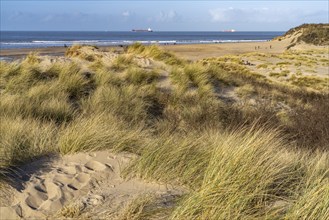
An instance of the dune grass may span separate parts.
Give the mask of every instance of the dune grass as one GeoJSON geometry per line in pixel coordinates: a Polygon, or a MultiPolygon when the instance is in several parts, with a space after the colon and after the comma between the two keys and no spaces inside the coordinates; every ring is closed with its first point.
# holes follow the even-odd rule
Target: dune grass
{"type": "Polygon", "coordinates": [[[102,57],[102,55],[94,53],[99,48],[95,46],[87,46],[77,45],[73,45],[66,50],[65,55],[65,56],[73,58],[78,58],[82,59],[86,61],[93,62],[102,57]]]}
{"type": "Polygon", "coordinates": [[[71,154],[77,152],[85,152],[98,150],[111,149],[117,151],[128,151],[136,153],[140,151],[140,147],[147,137],[147,134],[143,133],[142,129],[122,122],[108,114],[102,114],[96,115],[90,118],[78,118],[60,132],[58,142],[59,152],[62,154],[71,154]]]}
{"type": "Polygon", "coordinates": [[[118,220],[141,220],[150,218],[152,214],[152,210],[145,210],[147,209],[149,205],[153,203],[155,199],[155,196],[149,195],[140,195],[142,196],[138,196],[125,206],[115,217],[113,216],[107,216],[110,218],[118,220]]]}
{"type": "MultiPolygon", "coordinates": [[[[305,169],[307,174],[303,178],[303,183],[300,189],[300,193],[297,199],[295,199],[292,205],[288,211],[285,219],[325,219],[329,217],[329,209],[328,211],[329,204],[328,200],[329,190],[329,180],[328,176],[329,172],[328,165],[329,167],[329,160],[328,153],[318,152],[309,159],[305,159],[307,162],[305,169]]],[[[310,155],[304,155],[307,157],[310,155]]]]}
{"type": "Polygon", "coordinates": [[[293,85],[296,85],[302,87],[310,87],[312,88],[324,90],[328,88],[329,86],[329,82],[327,79],[318,77],[308,76],[303,76],[301,77],[291,77],[290,80],[293,85]]]}
{"type": "Polygon", "coordinates": [[[85,218],[81,217],[82,211],[84,208],[83,204],[77,202],[73,202],[65,206],[61,209],[55,214],[55,218],[61,219],[65,218],[74,219],[76,218],[83,219],[85,218]]]}
{"type": "Polygon", "coordinates": [[[329,33],[329,29],[327,24],[303,24],[299,26],[291,29],[283,36],[285,36],[290,35],[298,31],[302,34],[295,40],[298,42],[303,42],[316,45],[328,45],[329,43],[328,37],[327,37],[329,33]]]}
{"type": "Polygon", "coordinates": [[[3,95],[0,101],[0,107],[1,111],[0,115],[13,117],[17,116],[25,118],[31,117],[42,120],[54,121],[55,122],[60,123],[71,120],[75,113],[72,107],[67,100],[68,100],[68,96],[65,92],[57,90],[57,88],[53,90],[54,86],[49,86],[49,84],[46,84],[33,87],[24,95],[12,94],[7,94],[3,95]]]}
{"type": "Polygon", "coordinates": [[[54,123],[50,123],[40,122],[34,119],[23,119],[19,117],[0,116],[1,123],[0,124],[0,153],[1,157],[0,166],[0,175],[2,181],[4,175],[10,174],[10,170],[15,167],[31,161],[36,158],[47,154],[54,153],[58,151],[56,144],[57,140],[57,129],[54,123]]]}
{"type": "MultiPolygon", "coordinates": [[[[327,113],[329,100],[329,94],[322,90],[316,90],[321,83],[313,79],[300,77],[290,79],[292,84],[273,81],[245,67],[238,57],[211,58],[192,63],[183,60],[157,47],[134,44],[121,55],[102,53],[95,47],[73,46],[67,51],[65,61],[56,58],[54,62],[44,62],[44,58],[34,54],[19,62],[1,62],[0,70],[0,168],[1,182],[7,178],[13,168],[47,154],[68,154],[98,150],[125,151],[137,154],[138,158],[125,171],[126,177],[136,176],[146,179],[166,183],[183,185],[189,189],[188,193],[180,199],[178,204],[169,210],[158,209],[154,212],[165,212],[165,217],[170,219],[328,219],[328,178],[329,117],[327,113]],[[171,91],[166,93],[157,88],[161,78],[158,69],[142,68],[135,61],[141,57],[157,60],[169,74],[171,91]]],[[[156,202],[152,199],[141,198],[134,201],[119,214],[121,219],[146,218],[149,205],[156,202]]],[[[68,217],[80,215],[79,211],[69,208],[65,212],[68,217]]],[[[288,52],[285,56],[292,57],[288,52]]]]}
{"type": "Polygon", "coordinates": [[[318,154],[312,157],[299,151],[289,150],[279,131],[263,129],[257,130],[237,130],[233,132],[220,133],[213,131],[206,133],[193,134],[184,138],[178,135],[163,137],[154,143],[150,144],[145,147],[141,157],[125,171],[127,175],[135,172],[138,177],[186,185],[191,188],[190,193],[183,198],[172,214],[172,219],[252,219],[256,218],[263,219],[271,219],[275,218],[288,219],[299,214],[295,209],[303,209],[304,203],[307,208],[299,211],[306,213],[298,215],[315,219],[326,219],[328,215],[328,204],[326,200],[328,187],[328,159],[327,154],[318,154]],[[307,201],[305,196],[309,196],[313,194],[307,201]],[[314,201],[309,200],[314,197],[314,201]],[[317,212],[311,209],[315,208],[317,212]]]}
{"type": "Polygon", "coordinates": [[[128,53],[133,54],[139,54],[143,56],[146,56],[154,58],[155,60],[159,60],[164,62],[169,65],[184,65],[185,61],[181,59],[180,59],[173,54],[169,52],[162,50],[158,47],[156,45],[146,46],[143,45],[139,43],[135,43],[128,48],[128,53]]]}
{"type": "Polygon", "coordinates": [[[225,136],[215,135],[215,146],[213,146],[212,152],[200,189],[196,190],[192,195],[182,202],[181,206],[174,213],[173,218],[198,219],[224,219],[228,217],[232,219],[245,218],[270,217],[273,211],[269,205],[277,200],[286,200],[289,194],[298,184],[298,174],[295,167],[296,158],[290,158],[287,163],[284,159],[285,153],[281,148],[284,144],[275,139],[275,132],[271,131],[269,133],[258,131],[242,135],[238,132],[225,136]]]}
{"type": "Polygon", "coordinates": [[[287,77],[290,72],[289,70],[284,70],[280,72],[271,72],[270,71],[269,76],[277,78],[282,77],[287,77]]]}
{"type": "Polygon", "coordinates": [[[128,83],[136,85],[147,84],[149,84],[154,81],[159,77],[159,74],[154,70],[150,71],[146,71],[141,68],[128,68],[128,69],[125,74],[125,80],[129,82],[128,83]]]}
{"type": "Polygon", "coordinates": [[[124,55],[120,55],[115,58],[112,62],[111,65],[111,69],[118,72],[122,71],[128,67],[134,65],[133,56],[125,54],[124,55]]]}
{"type": "Polygon", "coordinates": [[[161,137],[145,146],[143,150],[142,155],[136,162],[125,171],[127,176],[134,171],[140,178],[153,179],[163,182],[169,182],[183,184],[187,185],[191,187],[196,187],[200,185],[202,181],[204,172],[207,166],[210,156],[210,150],[209,142],[205,136],[198,137],[195,132],[184,138],[180,135],[164,135],[161,137]]]}
{"type": "Polygon", "coordinates": [[[254,94],[255,96],[255,88],[250,84],[246,84],[246,85],[236,88],[235,91],[236,92],[238,96],[246,98],[249,98],[253,96],[254,94]]]}

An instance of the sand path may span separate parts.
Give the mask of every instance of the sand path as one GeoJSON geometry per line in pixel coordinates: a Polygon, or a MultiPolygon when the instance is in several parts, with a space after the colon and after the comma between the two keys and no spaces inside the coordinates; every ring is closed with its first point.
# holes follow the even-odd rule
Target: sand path
{"type": "MultiPolygon", "coordinates": [[[[115,212],[137,196],[145,194],[165,195],[170,196],[181,194],[182,190],[171,188],[169,190],[167,186],[148,182],[138,179],[133,179],[125,180],[120,175],[122,170],[135,156],[127,153],[115,154],[104,151],[102,152],[88,153],[81,153],[74,155],[65,156],[49,163],[47,169],[42,169],[31,175],[29,180],[23,184],[24,188],[20,191],[13,192],[12,197],[12,203],[8,206],[2,205],[0,219],[43,219],[51,217],[65,206],[72,203],[79,204],[80,208],[85,210],[97,208],[97,213],[104,212],[115,212]]],[[[46,161],[40,160],[28,165],[29,169],[40,164],[46,161]]]]}

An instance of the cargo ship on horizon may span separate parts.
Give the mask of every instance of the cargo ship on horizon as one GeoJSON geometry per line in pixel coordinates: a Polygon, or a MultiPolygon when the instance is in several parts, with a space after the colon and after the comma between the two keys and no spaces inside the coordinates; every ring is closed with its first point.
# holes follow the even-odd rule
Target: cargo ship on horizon
{"type": "Polygon", "coordinates": [[[146,29],[132,29],[132,32],[152,32],[154,31],[150,28],[146,29]]]}

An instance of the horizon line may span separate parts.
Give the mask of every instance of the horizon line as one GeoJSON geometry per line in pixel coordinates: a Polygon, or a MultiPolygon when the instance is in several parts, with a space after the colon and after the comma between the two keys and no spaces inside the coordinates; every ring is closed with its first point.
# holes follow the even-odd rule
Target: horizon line
{"type": "MultiPolygon", "coordinates": [[[[224,32],[228,33],[241,32],[285,32],[288,30],[265,30],[267,31],[261,30],[236,30],[233,32],[228,32],[225,30],[182,30],[178,31],[174,30],[152,30],[152,32],[224,32]]],[[[131,30],[0,30],[0,32],[5,31],[21,31],[42,32],[84,32],[134,32],[131,30]]]]}

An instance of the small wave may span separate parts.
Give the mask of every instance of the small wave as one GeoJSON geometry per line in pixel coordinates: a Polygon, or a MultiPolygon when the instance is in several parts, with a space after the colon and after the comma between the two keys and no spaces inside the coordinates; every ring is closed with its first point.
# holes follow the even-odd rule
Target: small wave
{"type": "Polygon", "coordinates": [[[14,58],[8,57],[0,57],[0,61],[12,61],[13,59],[14,58]]]}
{"type": "Polygon", "coordinates": [[[30,44],[34,44],[31,42],[1,42],[1,45],[19,45],[30,44]]]}

